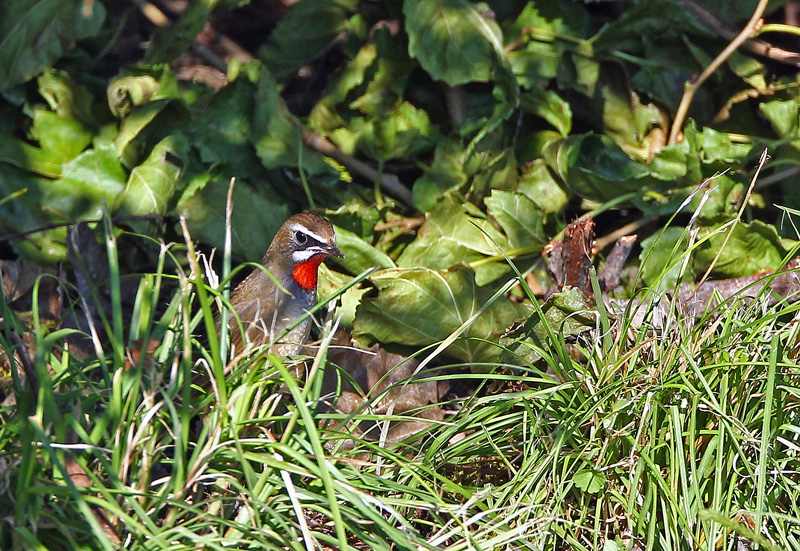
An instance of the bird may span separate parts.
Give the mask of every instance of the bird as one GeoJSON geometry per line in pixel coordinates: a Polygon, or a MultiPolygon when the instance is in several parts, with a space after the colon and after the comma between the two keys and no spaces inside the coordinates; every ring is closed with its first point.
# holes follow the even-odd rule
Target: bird
{"type": "Polygon", "coordinates": [[[228,324],[234,353],[239,353],[250,343],[256,346],[267,344],[270,352],[280,357],[298,354],[308,338],[312,318],[306,314],[315,305],[319,265],[329,256],[345,258],[336,245],[334,228],[329,221],[313,213],[300,213],[288,218],[275,235],[261,262],[269,275],[262,269],[256,269],[233,290],[230,297],[230,304],[236,315],[229,318],[228,324]],[[241,321],[242,331],[237,320],[241,321]]]}

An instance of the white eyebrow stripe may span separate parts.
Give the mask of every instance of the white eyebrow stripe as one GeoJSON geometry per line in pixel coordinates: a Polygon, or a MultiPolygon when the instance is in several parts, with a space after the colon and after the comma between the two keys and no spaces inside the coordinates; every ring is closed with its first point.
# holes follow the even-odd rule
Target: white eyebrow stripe
{"type": "Polygon", "coordinates": [[[292,254],[292,258],[293,262],[298,263],[306,261],[315,256],[322,254],[328,254],[327,250],[317,247],[309,247],[308,249],[295,251],[292,254]]]}
{"type": "Polygon", "coordinates": [[[295,231],[299,231],[313,238],[322,243],[326,243],[328,240],[314,233],[304,226],[300,224],[294,224],[290,226],[291,230],[295,231]]]}

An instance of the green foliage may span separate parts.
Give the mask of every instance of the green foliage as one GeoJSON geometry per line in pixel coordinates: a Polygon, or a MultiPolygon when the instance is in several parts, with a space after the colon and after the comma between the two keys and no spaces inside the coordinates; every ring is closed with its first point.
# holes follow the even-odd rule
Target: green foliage
{"type": "Polygon", "coordinates": [[[19,83],[27,81],[55,62],[73,48],[77,40],[93,37],[98,33],[105,20],[105,7],[99,2],[84,2],[80,0],[21,0],[4,4],[0,9],[0,79],[0,91],[4,91],[19,83]]]}
{"type": "Polygon", "coordinates": [[[354,335],[385,343],[395,343],[413,346],[425,346],[440,342],[454,334],[459,337],[447,351],[464,362],[477,363],[493,361],[498,357],[500,351],[494,343],[503,329],[529,311],[528,307],[514,304],[502,296],[493,296],[488,289],[478,287],[475,274],[466,268],[455,268],[445,271],[422,268],[384,270],[369,278],[378,290],[377,298],[363,297],[357,310],[354,325],[354,335]]]}
{"type": "Polygon", "coordinates": [[[408,50],[410,55],[418,60],[423,69],[434,79],[444,81],[451,86],[474,82],[485,82],[490,80],[496,62],[504,58],[501,30],[486,12],[482,13],[480,7],[466,0],[408,0],[403,3],[403,11],[409,42],[408,50]]]}
{"type": "MultiPolygon", "coordinates": [[[[214,293],[166,247],[136,246],[160,267],[144,275],[129,311],[123,312],[119,275],[139,254],[111,255],[112,311],[97,324],[109,339],[82,359],[64,341],[74,330],[54,330],[32,313],[31,333],[3,300],[0,362],[16,363],[17,335],[28,335],[40,389],[35,394],[19,378],[11,383],[18,407],[0,407],[0,508],[14,520],[0,524],[2,548],[112,549],[97,511],[105,511],[130,549],[366,547],[377,549],[632,549],[735,549],[734,533],[765,547],[797,547],[797,415],[795,306],[759,300],[719,304],[711,318],[660,326],[651,313],[613,316],[578,290],[567,289],[538,304],[526,281],[548,287],[540,252],[568,222],[592,209],[602,237],[643,216],[630,291],[655,304],[680,281],[743,276],[779,268],[795,251],[793,224],[771,205],[797,206],[795,178],[800,165],[800,79],[796,70],[745,52],[730,56],[692,98],[688,120],[667,143],[685,86],[729,43],[678,0],[636,2],[416,0],[397,2],[302,0],[285,9],[248,64],[231,60],[221,89],[186,79],[187,51],[200,30],[247,0],[192,1],[173,23],[157,30],[139,22],[138,6],[122,15],[100,0],[17,0],[0,3],[0,228],[7,235],[20,258],[54,266],[67,260],[67,224],[100,220],[105,210],[126,229],[175,243],[183,217],[194,240],[219,248],[231,234],[230,256],[257,261],[288,214],[310,207],[326,210],[347,258],[321,271],[320,296],[340,301],[339,320],[364,344],[378,342],[446,367],[453,358],[465,364],[463,378],[478,381],[452,415],[403,443],[377,442],[349,432],[354,422],[409,421],[401,415],[380,416],[372,406],[348,415],[326,408],[332,398],[319,393],[325,345],[303,384],[279,361],[252,356],[226,364],[214,328],[214,293]],[[213,389],[195,402],[190,385],[198,375],[214,378],[213,389]],[[772,155],[751,195],[756,159],[766,147],[772,155]],[[153,337],[156,353],[135,362],[131,351],[153,337]],[[68,472],[76,467],[88,475],[87,486],[77,486],[68,472]],[[225,208],[232,177],[233,218],[226,229],[225,208]],[[190,335],[202,324],[209,331],[207,346],[190,335]]],[[[743,26],[755,1],[705,7],[735,29],[743,26]]],[[[119,229],[105,228],[106,249],[115,250],[119,229]]]]}

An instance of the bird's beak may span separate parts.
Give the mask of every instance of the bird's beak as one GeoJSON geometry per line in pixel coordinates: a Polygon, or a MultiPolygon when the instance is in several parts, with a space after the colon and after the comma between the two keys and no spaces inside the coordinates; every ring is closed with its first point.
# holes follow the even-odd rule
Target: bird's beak
{"type": "Polygon", "coordinates": [[[330,245],[327,249],[327,253],[331,256],[337,257],[340,258],[345,258],[344,254],[334,245],[330,245]]]}

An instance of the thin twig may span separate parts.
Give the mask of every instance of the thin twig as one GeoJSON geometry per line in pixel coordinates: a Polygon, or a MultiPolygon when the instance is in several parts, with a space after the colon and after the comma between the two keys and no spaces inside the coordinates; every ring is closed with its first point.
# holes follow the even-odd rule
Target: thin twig
{"type": "MultiPolygon", "coordinates": [[[[773,60],[777,62],[793,66],[800,66],[800,54],[782,49],[774,46],[765,40],[754,38],[763,33],[772,30],[796,34],[795,29],[800,30],[793,25],[778,26],[774,25],[766,25],[759,31],[754,33],[754,37],[744,43],[742,47],[753,53],[773,60]]],[[[701,24],[721,37],[732,41],[738,35],[738,30],[721,20],[715,15],[693,0],[683,0],[684,6],[701,24]]]]}
{"type": "Polygon", "coordinates": [[[348,169],[361,175],[373,182],[378,181],[382,190],[409,207],[413,204],[410,190],[402,185],[398,177],[392,174],[383,174],[366,163],[344,153],[325,137],[305,128],[300,128],[305,144],[323,155],[333,159],[348,169]]]}
{"type": "Polygon", "coordinates": [[[677,143],[678,137],[682,130],[687,113],[696,92],[702,85],[733,53],[756,33],[762,23],[761,19],[769,0],[759,0],[757,7],[747,24],[742,30],[726,47],[704,70],[699,76],[687,82],[684,87],[684,92],[671,128],[668,143],[671,145],[677,143]]]}
{"type": "Polygon", "coordinates": [[[645,217],[627,224],[606,235],[596,239],[594,249],[599,252],[603,250],[610,245],[617,242],[621,237],[638,232],[639,229],[648,224],[657,220],[657,217],[645,217]]]}
{"type": "MultiPolygon", "coordinates": [[[[71,222],[53,223],[30,230],[0,236],[0,242],[9,241],[26,237],[33,234],[57,228],[72,226],[82,221],[73,221],[71,222]]],[[[111,220],[114,224],[131,220],[164,220],[169,216],[158,214],[146,214],[142,215],[129,215],[111,218],[111,220]]],[[[97,223],[102,221],[102,218],[97,220],[84,220],[88,223],[97,223]]]]}

